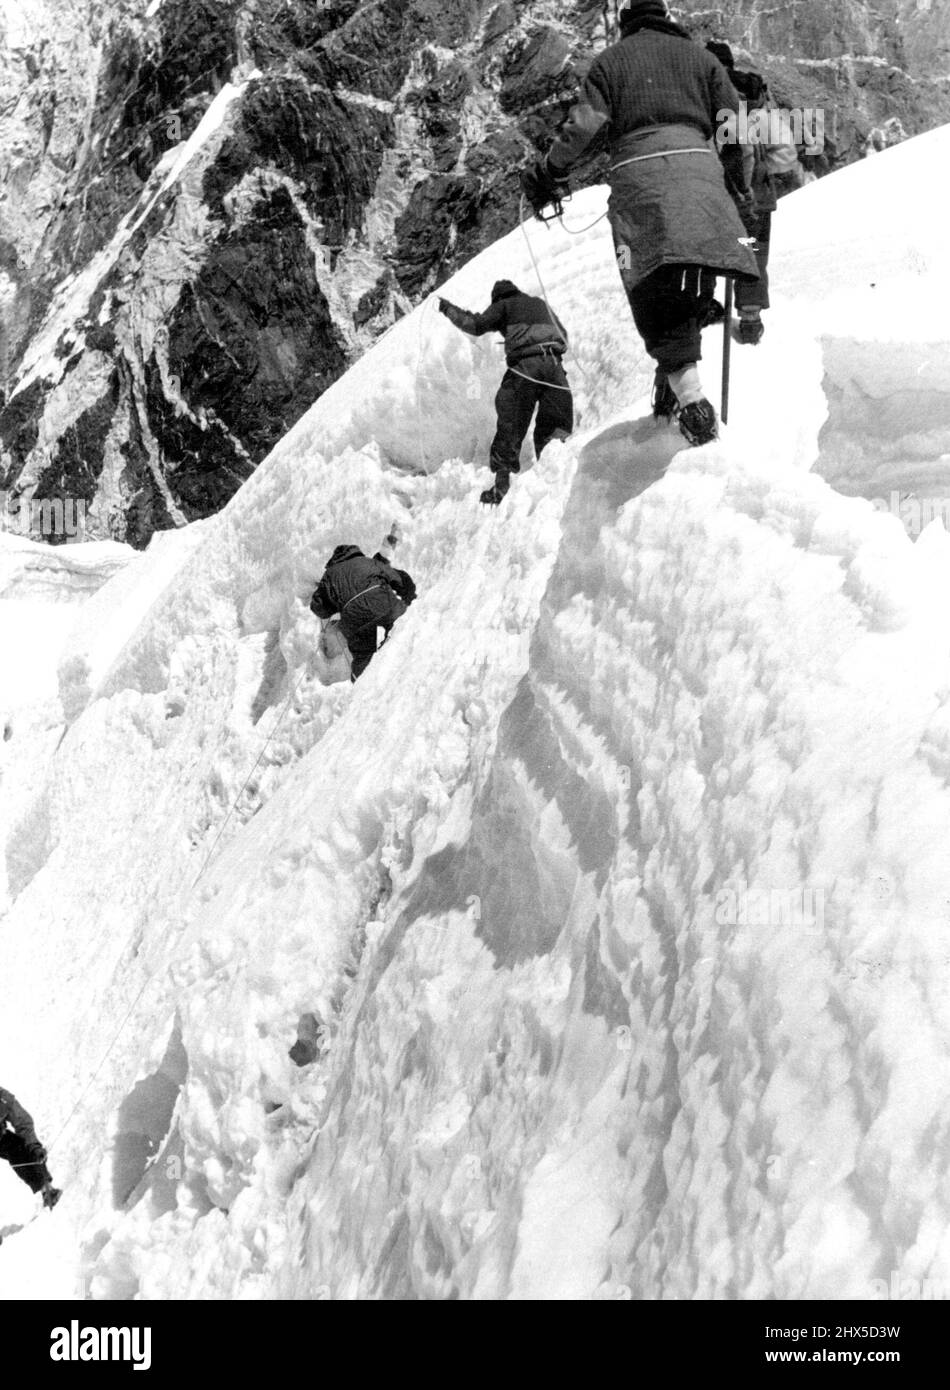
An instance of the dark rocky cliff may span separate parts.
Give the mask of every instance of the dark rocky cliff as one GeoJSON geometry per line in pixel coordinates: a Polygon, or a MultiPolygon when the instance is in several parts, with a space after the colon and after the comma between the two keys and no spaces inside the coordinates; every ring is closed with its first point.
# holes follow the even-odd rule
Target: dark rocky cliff
{"type": "MultiPolygon", "coordinates": [[[[0,387],[0,489],[12,507],[22,497],[83,499],[89,533],[145,545],[153,532],[219,509],[308,406],[386,327],[476,251],[516,224],[517,166],[534,147],[543,147],[570,102],[579,68],[604,43],[614,5],[544,0],[111,0],[30,0],[18,32],[8,32],[0,54],[0,387]]],[[[874,130],[913,134],[950,118],[950,25],[943,5],[826,3],[778,7],[740,0],[716,10],[696,3],[673,8],[703,36],[724,36],[768,75],[779,102],[827,109],[825,169],[862,155],[874,130]]]]}

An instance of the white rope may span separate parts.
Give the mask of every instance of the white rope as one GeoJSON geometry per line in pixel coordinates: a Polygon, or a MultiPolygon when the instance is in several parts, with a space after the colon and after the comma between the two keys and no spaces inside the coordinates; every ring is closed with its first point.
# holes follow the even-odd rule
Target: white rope
{"type": "MultiPolygon", "coordinates": [[[[647,154],[630,158],[610,167],[611,173],[627,165],[644,160],[662,157],[669,154],[706,153],[711,152],[707,146],[678,149],[674,149],[647,154]]],[[[591,230],[609,215],[609,209],[600,214],[593,222],[584,227],[578,228],[571,228],[565,222],[562,215],[558,215],[557,220],[565,231],[570,235],[581,235],[591,230]]]]}
{"type": "Polygon", "coordinates": [[[340,611],[341,615],[347,607],[365,594],[382,588],[382,580],[381,582],[369,586],[363,590],[354,595],[344,603],[340,611]]]}
{"type": "MultiPolygon", "coordinates": [[[[524,211],[525,200],[523,193],[520,198],[519,213],[519,224],[526,243],[538,283],[553,327],[557,328],[557,321],[550,304],[537,259],[527,233],[524,211]]],[[[591,390],[586,373],[579,360],[575,358],[575,362],[590,396],[591,390]]]]}
{"type": "Polygon", "coordinates": [[[714,151],[708,146],[701,147],[679,148],[655,152],[632,157],[610,166],[609,172],[613,172],[630,164],[671,155],[703,153],[710,154],[714,151]]]}
{"type": "Polygon", "coordinates": [[[589,231],[608,216],[609,210],[608,208],[592,222],[586,226],[581,228],[571,228],[564,222],[562,214],[557,219],[564,230],[570,235],[580,235],[589,231]]]}
{"type": "Polygon", "coordinates": [[[544,382],[529,376],[522,372],[518,371],[515,367],[509,366],[507,370],[517,376],[532,383],[545,388],[562,390],[572,394],[570,386],[562,386],[556,383],[544,382]]]}

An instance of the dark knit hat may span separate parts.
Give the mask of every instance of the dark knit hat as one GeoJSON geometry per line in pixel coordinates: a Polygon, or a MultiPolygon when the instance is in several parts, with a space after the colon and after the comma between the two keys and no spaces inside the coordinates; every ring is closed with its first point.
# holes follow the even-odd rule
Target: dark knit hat
{"type": "Polygon", "coordinates": [[[730,70],[729,75],[735,88],[746,101],[752,103],[759,103],[767,99],[767,84],[760,74],[750,71],[730,70]]]}
{"type": "Polygon", "coordinates": [[[722,65],[728,70],[734,68],[734,59],[732,51],[727,43],[716,41],[709,41],[706,45],[707,50],[717,58],[722,65]]]}
{"type": "Polygon", "coordinates": [[[499,280],[494,284],[491,294],[491,302],[494,303],[501,299],[521,293],[518,287],[508,280],[499,280]]]}
{"type": "Polygon", "coordinates": [[[669,10],[663,0],[633,0],[618,16],[621,36],[627,34],[634,26],[647,19],[670,19],[669,10]]]}

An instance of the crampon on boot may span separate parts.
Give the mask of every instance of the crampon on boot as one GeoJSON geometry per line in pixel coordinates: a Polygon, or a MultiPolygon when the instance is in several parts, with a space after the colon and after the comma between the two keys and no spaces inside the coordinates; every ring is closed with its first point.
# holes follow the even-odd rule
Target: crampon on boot
{"type": "Polygon", "coordinates": [[[652,397],[652,408],[654,417],[658,420],[671,420],[678,408],[678,402],[666,375],[661,369],[656,369],[652,397]]]}
{"type": "Polygon", "coordinates": [[[504,470],[498,470],[495,474],[495,480],[493,486],[480,493],[480,502],[487,505],[499,505],[507,493],[510,485],[510,474],[504,470]]]}
{"type": "Polygon", "coordinates": [[[718,423],[715,410],[708,400],[704,398],[680,408],[678,416],[679,430],[691,445],[699,446],[710,442],[718,436],[718,423]]]}

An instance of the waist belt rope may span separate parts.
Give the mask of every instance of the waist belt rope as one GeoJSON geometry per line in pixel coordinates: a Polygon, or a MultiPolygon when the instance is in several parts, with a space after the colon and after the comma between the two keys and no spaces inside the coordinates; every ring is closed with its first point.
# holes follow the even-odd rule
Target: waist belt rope
{"type": "MultiPolygon", "coordinates": [[[[392,586],[387,581],[382,581],[378,583],[370,586],[352,597],[347,603],[341,611],[341,616],[346,607],[357,599],[372,591],[387,588],[397,600],[404,604],[405,602],[392,586]]],[[[353,630],[353,636],[362,631],[367,627],[371,625],[378,626],[382,626],[376,617],[374,616],[353,630]]],[[[387,632],[381,647],[388,638],[390,629],[383,629],[387,632]]]]}
{"type": "Polygon", "coordinates": [[[671,155],[701,153],[711,154],[713,152],[710,147],[705,145],[701,147],[682,148],[659,151],[629,158],[610,166],[609,172],[613,172],[632,163],[671,155]]]}
{"type": "Polygon", "coordinates": [[[340,610],[341,614],[354,602],[359,598],[372,591],[380,589],[384,586],[381,581],[368,587],[354,595],[344,604],[340,610]]]}
{"type": "Polygon", "coordinates": [[[529,349],[515,349],[517,355],[514,359],[506,358],[507,365],[534,357],[552,357],[559,360],[567,350],[561,342],[532,345],[529,349]]]}
{"type": "MultiPolygon", "coordinates": [[[[383,588],[383,582],[378,582],[353,595],[341,608],[339,614],[331,616],[327,621],[327,630],[331,625],[338,626],[345,611],[351,604],[368,593],[383,588]]],[[[348,667],[352,673],[352,654],[347,640],[341,632],[340,636],[343,641],[343,651],[348,667]]],[[[376,618],[374,617],[355,629],[352,635],[354,636],[372,623],[376,625],[376,618]]]]}
{"type": "Polygon", "coordinates": [[[539,386],[565,391],[571,394],[571,387],[561,385],[556,383],[544,382],[539,380],[519,371],[514,366],[509,366],[508,371],[517,376],[539,386]]]}

